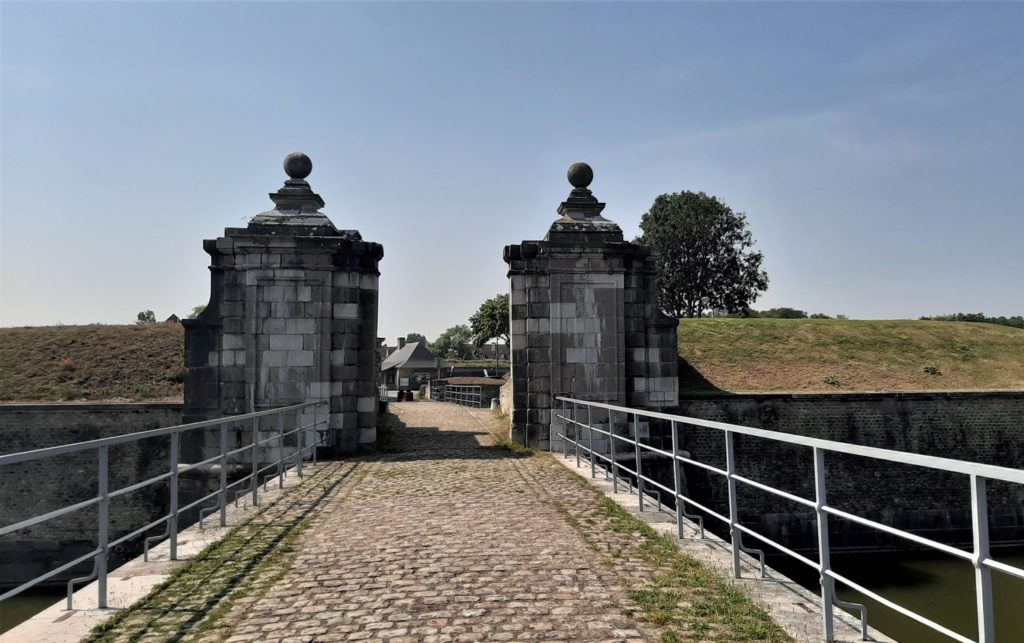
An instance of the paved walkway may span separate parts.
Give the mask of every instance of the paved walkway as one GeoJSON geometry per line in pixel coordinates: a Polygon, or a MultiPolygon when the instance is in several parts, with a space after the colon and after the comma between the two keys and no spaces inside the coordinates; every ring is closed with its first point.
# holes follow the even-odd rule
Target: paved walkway
{"type": "MultiPolygon", "coordinates": [[[[401,424],[385,442],[388,454],[323,465],[304,485],[304,492],[278,509],[272,524],[296,526],[267,539],[285,544],[274,564],[245,564],[245,577],[227,573],[213,599],[202,599],[203,582],[184,592],[171,583],[160,597],[130,614],[100,638],[114,640],[202,640],[303,642],[352,640],[435,641],[526,640],[599,641],[786,639],[769,620],[740,594],[689,559],[675,559],[610,508],[605,498],[544,453],[529,457],[487,445],[496,419],[488,412],[430,402],[392,404],[401,424]],[[695,572],[707,587],[679,587],[692,584],[695,572]]],[[[219,577],[211,571],[209,585],[219,577]]]]}

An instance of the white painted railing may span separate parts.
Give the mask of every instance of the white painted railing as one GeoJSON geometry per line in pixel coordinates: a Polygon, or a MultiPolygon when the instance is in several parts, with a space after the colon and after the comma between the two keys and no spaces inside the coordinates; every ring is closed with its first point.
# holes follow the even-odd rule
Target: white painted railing
{"type": "MultiPolygon", "coordinates": [[[[994,643],[995,635],[991,574],[993,570],[1024,579],[1024,570],[995,560],[990,556],[986,480],[996,480],[1024,485],[1024,470],[824,440],[706,420],[557,396],[561,406],[555,417],[563,421],[566,430],[555,435],[562,439],[563,455],[568,456],[571,445],[579,464],[581,456],[589,460],[593,478],[599,465],[610,473],[616,490],[623,471],[637,480],[639,509],[643,511],[645,494],[656,496],[660,507],[662,491],[675,497],[678,537],[682,538],[687,503],[726,524],[730,532],[734,575],[739,578],[743,535],[748,535],[771,545],[784,554],[816,570],[820,576],[823,640],[833,641],[833,605],[852,607],[836,598],[834,585],[837,581],[913,620],[961,643],[971,643],[975,641],[880,595],[832,569],[830,562],[828,518],[834,516],[857,523],[970,562],[974,566],[977,603],[978,643],[994,643]],[[825,473],[827,453],[840,453],[928,468],[967,476],[970,493],[973,537],[973,550],[967,551],[841,510],[828,504],[825,473]],[[735,435],[743,435],[810,448],[813,457],[815,497],[810,500],[736,474],[735,435]],[[737,483],[746,485],[812,509],[816,517],[818,560],[813,560],[742,524],[738,516],[737,483]],[[728,488],[728,517],[682,494],[681,467],[685,463],[724,477],[728,488]],[[692,459],[681,452],[679,434],[681,424],[722,431],[725,447],[725,469],[692,459]],[[672,452],[643,443],[638,437],[640,418],[668,421],[671,426],[672,452]],[[643,474],[641,454],[647,452],[672,459],[673,487],[668,487],[643,474]],[[628,427],[632,418],[632,437],[615,435],[612,422],[619,413],[628,427]],[[633,453],[633,468],[619,464],[615,451],[622,446],[633,453]],[[608,441],[608,454],[594,450],[594,434],[608,441]],[[595,408],[605,414],[607,430],[595,425],[593,418],[595,408]]],[[[867,639],[866,610],[861,608],[863,637],[867,639]]]]}
{"type": "MultiPolygon", "coordinates": [[[[287,465],[293,463],[301,478],[303,459],[310,453],[315,464],[317,446],[323,444],[327,433],[326,415],[316,412],[325,402],[312,402],[251,413],[156,429],[36,450],[0,455],[0,468],[69,454],[96,452],[98,480],[96,495],[86,500],[46,513],[34,515],[16,523],[0,527],[0,537],[91,507],[97,506],[96,546],[93,550],[0,594],[0,610],[3,601],[92,559],[93,569],[89,577],[69,580],[67,590],[67,610],[72,609],[73,585],[98,578],[98,608],[107,608],[107,578],[109,553],[113,547],[141,536],[163,523],[167,526],[162,534],[145,538],[144,548],[147,558],[150,541],[169,539],[170,559],[177,560],[177,542],[180,514],[216,499],[214,506],[199,509],[200,523],[205,513],[219,510],[220,525],[225,527],[227,505],[243,494],[250,494],[253,506],[258,504],[261,474],[265,484],[275,476],[282,487],[287,465]],[[169,442],[167,470],[163,473],[115,490],[110,489],[109,451],[111,447],[167,436],[169,442]],[[110,539],[110,500],[146,487],[167,481],[169,513],[116,539],[110,539]],[[219,465],[219,484],[216,490],[184,506],[179,506],[179,476],[183,473],[206,465],[219,465]],[[219,428],[219,454],[202,461],[187,465],[179,464],[180,439],[184,433],[219,428]],[[227,481],[228,458],[248,452],[252,468],[247,475],[231,483],[227,481]],[[228,450],[228,428],[251,427],[251,442],[233,450],[228,450]],[[260,468],[259,449],[278,449],[278,458],[260,468]],[[297,433],[295,453],[286,457],[285,438],[297,433]],[[283,421],[286,416],[294,416],[294,429],[285,432],[283,421]],[[311,429],[315,437],[310,445],[306,443],[305,433],[311,429]],[[313,415],[312,422],[303,425],[304,413],[313,415]],[[272,437],[261,439],[259,434],[273,431],[272,437]],[[261,422],[274,421],[273,428],[265,424],[261,427],[261,422]]],[[[72,484],[74,480],[65,480],[65,484],[72,484]]]]}

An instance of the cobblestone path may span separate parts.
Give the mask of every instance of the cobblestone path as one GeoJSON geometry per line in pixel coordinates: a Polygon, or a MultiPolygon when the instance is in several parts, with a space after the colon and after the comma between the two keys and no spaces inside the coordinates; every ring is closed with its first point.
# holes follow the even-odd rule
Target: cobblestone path
{"type": "MultiPolygon", "coordinates": [[[[656,632],[613,606],[628,602],[622,586],[557,507],[547,501],[547,492],[537,480],[533,458],[518,458],[510,451],[483,447],[491,441],[485,423],[493,421],[489,413],[429,401],[392,405],[404,425],[389,441],[397,452],[360,464],[353,481],[300,539],[293,569],[260,599],[240,601],[231,619],[234,632],[228,641],[323,641],[380,639],[392,641],[563,640],[656,640],[656,632]]],[[[568,473],[554,468],[559,478],[572,481],[568,473]]]]}
{"type": "MultiPolygon", "coordinates": [[[[708,572],[688,558],[680,571],[678,559],[661,555],[641,534],[614,521],[602,496],[544,453],[529,457],[489,445],[496,420],[489,412],[430,402],[391,405],[403,425],[388,438],[389,453],[320,468],[318,507],[290,545],[289,563],[253,568],[240,591],[220,608],[207,609],[202,619],[188,612],[181,617],[190,627],[176,630],[174,640],[205,640],[299,642],[358,640],[417,641],[570,641],[787,640],[768,618],[720,579],[701,576],[709,587],[678,587],[681,572],[708,572]]],[[[140,632],[124,625],[110,638],[128,640],[168,639],[166,627],[140,632]]]]}

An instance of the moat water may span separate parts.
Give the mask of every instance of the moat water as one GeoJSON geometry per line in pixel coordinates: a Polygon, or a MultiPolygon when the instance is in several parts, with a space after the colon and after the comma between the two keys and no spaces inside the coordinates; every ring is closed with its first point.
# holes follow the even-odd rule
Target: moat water
{"type": "Polygon", "coordinates": [[[64,587],[45,587],[31,589],[13,598],[0,602],[0,634],[9,630],[66,596],[64,587]]]}
{"type": "MultiPolygon", "coordinates": [[[[837,571],[892,601],[967,637],[977,637],[977,617],[973,566],[967,562],[944,555],[919,552],[896,553],[832,554],[832,564],[837,571]]],[[[868,609],[868,624],[896,640],[917,643],[946,643],[951,639],[839,584],[838,591],[841,600],[865,604],[868,609]]],[[[1024,641],[1024,580],[993,570],[993,587],[997,641],[1024,641]]],[[[769,564],[809,588],[818,591],[817,574],[801,564],[780,557],[770,559],[769,564]]],[[[1024,568],[1024,548],[995,550],[994,557],[1000,562],[1024,568]]]]}

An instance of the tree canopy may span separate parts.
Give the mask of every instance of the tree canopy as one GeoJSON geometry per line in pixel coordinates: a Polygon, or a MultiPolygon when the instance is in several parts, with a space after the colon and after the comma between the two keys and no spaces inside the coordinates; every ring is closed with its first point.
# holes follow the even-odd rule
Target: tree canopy
{"type": "Polygon", "coordinates": [[[490,340],[496,338],[508,343],[510,322],[509,299],[507,294],[499,294],[482,303],[478,311],[471,316],[469,321],[474,343],[478,347],[490,340]]]}
{"type": "Polygon", "coordinates": [[[414,343],[416,342],[424,344],[424,346],[428,345],[427,338],[423,335],[418,333],[412,332],[407,334],[406,338],[406,343],[414,343]]]}
{"type": "Polygon", "coordinates": [[[154,312],[150,310],[144,310],[137,314],[136,324],[139,325],[152,324],[156,323],[156,320],[154,312]]]}
{"type": "Polygon", "coordinates": [[[762,253],[749,250],[754,244],[744,213],[735,212],[720,199],[701,192],[685,192],[659,195],[640,222],[642,234],[636,241],[656,247],[659,252],[657,262],[658,306],[667,314],[677,317],[701,317],[704,310],[711,309],[738,312],[748,308],[768,286],[768,275],[761,269],[762,253]]]}
{"type": "Polygon", "coordinates": [[[447,329],[433,342],[429,346],[430,350],[439,357],[451,359],[472,359],[471,343],[472,339],[472,332],[467,325],[457,325],[447,329]]]}

